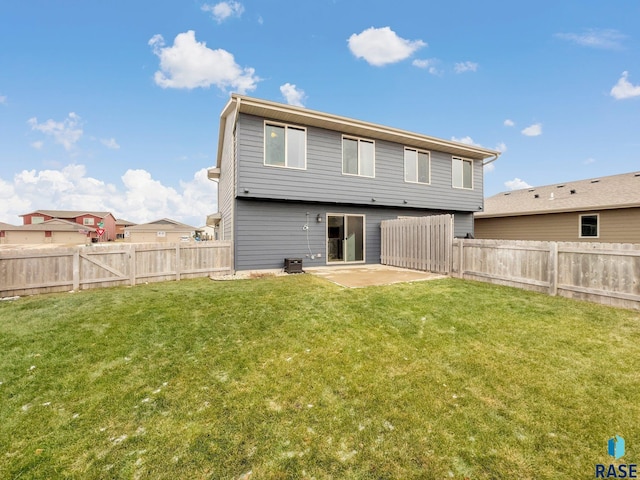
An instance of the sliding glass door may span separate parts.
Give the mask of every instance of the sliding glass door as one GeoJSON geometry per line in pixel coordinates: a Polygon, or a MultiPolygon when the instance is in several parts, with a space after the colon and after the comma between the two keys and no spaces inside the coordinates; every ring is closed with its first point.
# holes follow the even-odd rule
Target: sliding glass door
{"type": "Polygon", "coordinates": [[[365,249],[364,232],[365,226],[364,215],[329,214],[327,217],[327,258],[329,263],[340,262],[364,262],[365,256],[365,249]]]}

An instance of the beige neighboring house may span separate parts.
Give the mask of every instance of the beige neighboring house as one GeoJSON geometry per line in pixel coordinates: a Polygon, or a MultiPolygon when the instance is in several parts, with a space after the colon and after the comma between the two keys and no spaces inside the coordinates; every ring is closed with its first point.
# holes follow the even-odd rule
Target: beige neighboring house
{"type": "Polygon", "coordinates": [[[124,228],[124,237],[126,242],[137,243],[159,243],[194,242],[193,236],[197,229],[194,227],[169,219],[165,218],[159,220],[124,228]]]}
{"type": "Polygon", "coordinates": [[[115,223],[116,227],[116,238],[117,240],[121,240],[125,238],[125,228],[133,226],[137,225],[136,224],[136,223],[123,219],[117,219],[115,223]]]}
{"type": "Polygon", "coordinates": [[[57,219],[51,219],[40,223],[17,226],[5,224],[0,224],[0,244],[67,244],[71,245],[86,244],[91,242],[91,236],[96,236],[96,228],[88,226],[82,226],[77,223],[65,220],[57,219]]]}
{"type": "Polygon", "coordinates": [[[624,174],[609,176],[500,193],[486,199],[484,203],[484,211],[475,214],[475,237],[481,239],[492,239],[587,242],[626,243],[640,243],[640,171],[624,174]]]}

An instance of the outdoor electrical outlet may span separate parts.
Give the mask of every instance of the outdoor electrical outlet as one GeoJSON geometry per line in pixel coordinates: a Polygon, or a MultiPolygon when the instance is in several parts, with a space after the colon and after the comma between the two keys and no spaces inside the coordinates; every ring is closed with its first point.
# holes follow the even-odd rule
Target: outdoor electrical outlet
{"type": "Polygon", "coordinates": [[[321,258],[322,257],[321,253],[318,253],[316,256],[317,258],[321,258]]]}

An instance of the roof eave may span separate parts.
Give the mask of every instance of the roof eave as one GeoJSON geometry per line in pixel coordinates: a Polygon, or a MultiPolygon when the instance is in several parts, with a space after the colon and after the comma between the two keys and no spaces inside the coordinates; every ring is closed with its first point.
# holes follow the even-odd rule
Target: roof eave
{"type": "MultiPolygon", "coordinates": [[[[230,113],[232,103],[240,102],[239,112],[278,120],[287,121],[339,131],[349,134],[369,136],[375,139],[387,140],[449,153],[471,159],[480,160],[499,156],[501,152],[458,142],[451,141],[372,123],[341,116],[308,109],[245,96],[237,94],[232,94],[231,99],[223,111],[221,121],[230,113]]],[[[222,149],[222,143],[224,136],[224,125],[221,123],[218,148],[218,168],[221,159],[222,149]]]]}
{"type": "Polygon", "coordinates": [[[607,210],[633,208],[640,208],[640,203],[633,203],[629,204],[608,205],[598,206],[589,206],[569,208],[562,208],[546,210],[536,210],[512,212],[493,213],[481,212],[476,212],[474,216],[477,218],[497,218],[521,216],[527,216],[545,214],[567,213],[576,212],[607,210]]]}

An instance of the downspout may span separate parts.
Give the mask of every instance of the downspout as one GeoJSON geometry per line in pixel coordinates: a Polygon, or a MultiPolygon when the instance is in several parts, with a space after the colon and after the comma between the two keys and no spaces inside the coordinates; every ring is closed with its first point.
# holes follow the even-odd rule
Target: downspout
{"type": "Polygon", "coordinates": [[[482,163],[482,165],[483,167],[497,160],[501,154],[502,153],[496,153],[494,157],[491,159],[487,161],[482,163]]]}
{"type": "Polygon", "coordinates": [[[237,166],[238,168],[237,149],[237,138],[236,138],[239,113],[241,102],[241,98],[236,96],[236,106],[234,114],[234,121],[232,131],[232,137],[233,139],[231,147],[233,151],[232,155],[233,159],[232,164],[232,172],[234,185],[233,187],[232,210],[231,214],[232,218],[231,225],[232,229],[231,236],[231,246],[230,251],[232,262],[232,274],[235,274],[236,270],[235,240],[236,230],[236,222],[237,218],[236,213],[236,201],[238,189],[237,166]]]}

